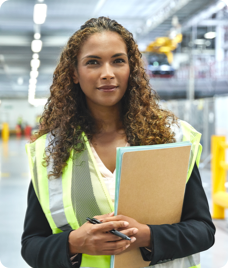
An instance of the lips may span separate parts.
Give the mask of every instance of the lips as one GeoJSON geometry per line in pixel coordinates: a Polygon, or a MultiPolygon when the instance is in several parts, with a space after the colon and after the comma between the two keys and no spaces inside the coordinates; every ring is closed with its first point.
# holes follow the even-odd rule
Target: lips
{"type": "Polygon", "coordinates": [[[114,91],[118,86],[114,85],[107,85],[99,87],[98,86],[98,90],[110,92],[110,91],[114,91]]]}

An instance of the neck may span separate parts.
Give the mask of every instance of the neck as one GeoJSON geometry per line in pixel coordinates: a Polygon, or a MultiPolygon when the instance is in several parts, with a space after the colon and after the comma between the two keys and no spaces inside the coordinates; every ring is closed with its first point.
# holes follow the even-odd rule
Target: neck
{"type": "Polygon", "coordinates": [[[119,104],[114,106],[108,107],[103,107],[94,105],[89,107],[88,107],[94,118],[96,123],[96,127],[99,133],[110,133],[115,132],[121,129],[122,129],[123,126],[122,126],[120,105],[119,104]]]}

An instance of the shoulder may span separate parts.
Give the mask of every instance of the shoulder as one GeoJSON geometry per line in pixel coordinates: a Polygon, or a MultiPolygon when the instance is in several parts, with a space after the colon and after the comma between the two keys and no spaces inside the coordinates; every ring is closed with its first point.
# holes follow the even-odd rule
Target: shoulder
{"type": "Polygon", "coordinates": [[[51,132],[47,132],[49,133],[44,134],[41,136],[37,138],[31,143],[29,144],[33,145],[31,144],[41,145],[45,144],[45,147],[56,138],[56,134],[51,132]]]}
{"type": "Polygon", "coordinates": [[[200,133],[192,126],[187,122],[183,120],[178,119],[177,122],[177,123],[171,125],[171,129],[174,134],[175,134],[174,139],[175,137],[176,142],[180,142],[184,140],[190,140],[190,142],[193,138],[193,137],[197,136],[201,137],[201,133],[200,133]]]}
{"type": "Polygon", "coordinates": [[[46,143],[47,138],[47,134],[45,134],[41,136],[36,139],[30,143],[27,143],[25,147],[26,149],[26,153],[27,151],[28,156],[35,157],[36,153],[36,151],[40,151],[40,150],[45,148],[47,146],[46,143]]]}

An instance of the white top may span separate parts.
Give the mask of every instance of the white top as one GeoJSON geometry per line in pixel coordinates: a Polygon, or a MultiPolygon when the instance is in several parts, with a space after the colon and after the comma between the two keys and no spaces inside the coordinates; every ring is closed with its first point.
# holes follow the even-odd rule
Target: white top
{"type": "MultiPolygon", "coordinates": [[[[113,202],[114,202],[115,196],[115,180],[116,170],[112,173],[104,164],[98,155],[95,149],[90,142],[91,149],[95,159],[98,166],[98,168],[103,178],[106,185],[108,191],[110,195],[113,202]]],[[[126,147],[131,145],[128,142],[125,146],[126,147]]]]}

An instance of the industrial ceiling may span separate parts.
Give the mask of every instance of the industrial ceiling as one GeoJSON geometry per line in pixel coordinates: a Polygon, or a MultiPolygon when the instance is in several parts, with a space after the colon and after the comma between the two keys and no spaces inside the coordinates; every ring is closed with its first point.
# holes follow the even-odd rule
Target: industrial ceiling
{"type": "Polygon", "coordinates": [[[107,16],[116,20],[133,33],[136,40],[142,46],[146,46],[158,36],[165,36],[172,27],[171,22],[174,15],[178,16],[179,20],[182,25],[188,23],[193,16],[203,10],[218,2],[214,0],[166,0],[162,1],[158,0],[98,0],[57,0],[59,1],[49,0],[44,1],[24,0],[9,0],[5,2],[0,0],[0,5],[4,2],[0,8],[0,99],[8,98],[28,98],[28,91],[31,67],[30,64],[33,54],[31,50],[31,43],[34,39],[34,31],[40,30],[41,38],[43,45],[42,49],[39,55],[40,62],[39,75],[37,79],[36,94],[36,98],[43,98],[48,97],[53,72],[59,58],[61,51],[68,39],[84,22],[92,17],[107,16]],[[33,15],[34,5],[38,3],[43,3],[47,4],[47,16],[44,24],[40,25],[40,29],[36,27],[33,21],[33,15]]]}

